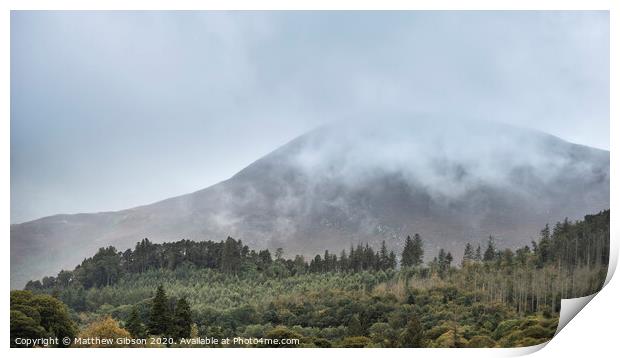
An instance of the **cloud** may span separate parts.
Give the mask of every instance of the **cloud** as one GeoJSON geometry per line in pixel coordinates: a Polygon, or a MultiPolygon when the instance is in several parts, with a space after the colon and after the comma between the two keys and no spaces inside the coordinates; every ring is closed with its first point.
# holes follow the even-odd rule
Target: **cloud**
{"type": "Polygon", "coordinates": [[[505,125],[490,121],[474,120],[462,117],[409,114],[395,117],[383,115],[380,122],[372,115],[365,119],[358,118],[328,126],[314,132],[297,145],[293,154],[280,160],[286,162],[303,172],[311,181],[307,186],[314,188],[330,183],[339,183],[349,190],[372,187],[369,183],[377,180],[384,181],[386,177],[400,177],[414,190],[426,189],[436,200],[457,200],[479,188],[497,188],[503,191],[516,191],[534,198],[537,193],[531,192],[533,182],[545,186],[561,177],[588,178],[595,176],[594,169],[602,165],[609,158],[601,151],[594,151],[603,162],[596,160],[581,161],[574,147],[542,132],[505,125]]]}
{"type": "Polygon", "coordinates": [[[607,12],[20,12],[11,12],[11,222],[18,222],[56,213],[122,209],[197,190],[227,178],[255,160],[293,138],[320,125],[344,119],[395,116],[401,113],[426,112],[454,118],[474,117],[535,128],[575,142],[603,148],[609,147],[609,16],[607,12]]]}

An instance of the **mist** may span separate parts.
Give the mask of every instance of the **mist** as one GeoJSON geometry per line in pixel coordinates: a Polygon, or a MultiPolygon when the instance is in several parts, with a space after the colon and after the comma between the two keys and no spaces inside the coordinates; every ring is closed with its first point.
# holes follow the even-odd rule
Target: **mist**
{"type": "Polygon", "coordinates": [[[545,224],[565,219],[574,220],[609,207],[609,152],[571,143],[544,133],[497,122],[430,115],[405,114],[396,117],[382,116],[331,123],[298,137],[259,159],[227,180],[198,191],[136,208],[112,212],[75,215],[59,215],[11,226],[12,279],[19,283],[34,275],[70,267],[104,243],[122,250],[132,247],[139,238],[147,237],[155,243],[182,239],[218,241],[231,236],[253,247],[283,248],[287,251],[312,256],[326,249],[335,252],[363,242],[376,246],[384,241],[398,252],[407,235],[421,233],[430,254],[442,247],[458,255],[466,242],[478,243],[493,235],[501,247],[515,247],[529,243],[545,224]],[[48,242],[54,242],[54,252],[49,251],[48,242]]]}
{"type": "MultiPolygon", "coordinates": [[[[511,126],[499,125],[495,122],[423,115],[412,115],[397,119],[389,119],[384,116],[379,120],[358,120],[343,122],[317,131],[301,145],[291,162],[319,183],[337,180],[348,186],[362,186],[374,179],[389,175],[401,175],[410,183],[426,188],[433,194],[448,197],[459,197],[475,186],[488,185],[509,190],[515,186],[514,173],[520,170],[528,170],[532,176],[529,180],[536,180],[547,183],[555,179],[573,159],[569,153],[575,150],[568,145],[551,147],[552,137],[543,133],[511,126]]],[[[592,172],[591,162],[578,169],[584,172],[592,172]]]]}
{"type": "MultiPolygon", "coordinates": [[[[391,173],[411,162],[416,172],[402,172],[407,182],[428,187],[435,197],[461,197],[480,182],[498,186],[512,178],[495,167],[519,168],[529,163],[546,171],[535,170],[536,180],[549,180],[563,165],[561,158],[529,156],[537,143],[512,143],[523,148],[519,156],[485,150],[483,137],[467,143],[457,137],[425,153],[434,135],[414,133],[415,141],[396,140],[384,143],[355,131],[356,120],[378,122],[409,113],[428,113],[455,121],[473,118],[535,129],[581,145],[609,149],[609,17],[607,12],[259,12],[11,12],[11,223],[22,222],[53,214],[120,210],[203,189],[227,179],[256,160],[298,136],[330,123],[352,122],[352,131],[345,141],[298,153],[298,167],[341,178],[351,187],[369,178],[379,162],[391,173]],[[337,168],[320,168],[323,156],[341,155],[337,168]],[[352,155],[343,146],[362,148],[352,155]],[[435,160],[443,153],[450,159],[444,162],[435,160]],[[464,167],[455,169],[452,159],[464,167]],[[357,145],[363,138],[367,146],[357,145]]],[[[392,128],[381,134],[398,139],[399,131],[392,128]]]]}

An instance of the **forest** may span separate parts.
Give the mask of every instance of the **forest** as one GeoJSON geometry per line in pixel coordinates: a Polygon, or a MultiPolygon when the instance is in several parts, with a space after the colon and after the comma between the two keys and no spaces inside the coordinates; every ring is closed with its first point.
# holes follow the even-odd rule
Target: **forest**
{"type": "Polygon", "coordinates": [[[537,240],[516,249],[498,247],[492,235],[480,243],[464,243],[463,255],[458,259],[443,248],[427,257],[423,238],[419,233],[406,237],[398,254],[389,250],[384,242],[375,248],[368,244],[359,244],[335,253],[325,252],[308,259],[301,255],[288,255],[282,250],[253,249],[230,237],[220,242],[184,240],[158,244],[143,238],[133,249],[119,251],[112,246],[103,248],[70,271],[28,282],[24,289],[11,291],[11,347],[48,346],[44,338],[71,337],[69,344],[51,341],[49,346],[106,347],[118,346],[221,347],[243,346],[260,347],[508,347],[535,345],[549,340],[556,331],[561,299],[588,295],[601,289],[606,276],[609,257],[609,209],[575,222],[567,220],[543,227],[537,240]],[[236,338],[228,343],[225,337],[236,338]]]}

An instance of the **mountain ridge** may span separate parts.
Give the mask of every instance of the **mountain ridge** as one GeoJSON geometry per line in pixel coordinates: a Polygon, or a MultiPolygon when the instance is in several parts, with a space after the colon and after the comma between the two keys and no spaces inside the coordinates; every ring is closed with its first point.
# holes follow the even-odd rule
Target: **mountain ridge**
{"type": "Polygon", "coordinates": [[[429,238],[430,248],[446,245],[456,251],[463,240],[497,235],[508,244],[528,242],[542,224],[567,218],[574,219],[609,207],[609,152],[568,142],[544,133],[493,122],[455,122],[424,118],[411,121],[399,119],[376,122],[344,122],[323,126],[297,137],[255,161],[228,179],[194,192],[123,210],[96,213],[58,214],[11,226],[11,286],[19,286],[29,279],[57,273],[61,269],[75,266],[83,257],[78,255],[110,244],[124,250],[145,236],[156,242],[186,238],[195,240],[220,239],[229,235],[243,240],[251,245],[264,245],[309,253],[320,247],[334,248],[363,241],[387,240],[391,247],[399,245],[399,238],[415,231],[429,238]]]}

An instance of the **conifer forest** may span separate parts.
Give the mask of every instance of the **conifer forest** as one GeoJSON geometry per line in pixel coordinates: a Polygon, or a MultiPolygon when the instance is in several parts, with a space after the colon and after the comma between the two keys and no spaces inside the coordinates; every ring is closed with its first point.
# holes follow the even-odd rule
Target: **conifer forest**
{"type": "Polygon", "coordinates": [[[11,347],[47,346],[72,347],[476,347],[515,347],[535,345],[551,339],[556,330],[562,299],[589,295],[601,289],[606,276],[609,257],[609,209],[574,222],[566,220],[542,227],[538,239],[518,248],[499,247],[493,236],[464,244],[462,254],[440,249],[435,253],[425,246],[423,233],[413,233],[402,240],[401,250],[391,251],[384,242],[376,247],[362,242],[337,252],[326,251],[309,258],[284,251],[250,247],[231,236],[220,242],[183,240],[156,244],[145,237],[132,248],[121,252],[112,246],[103,247],[72,270],[28,282],[23,290],[11,290],[11,347]]]}

